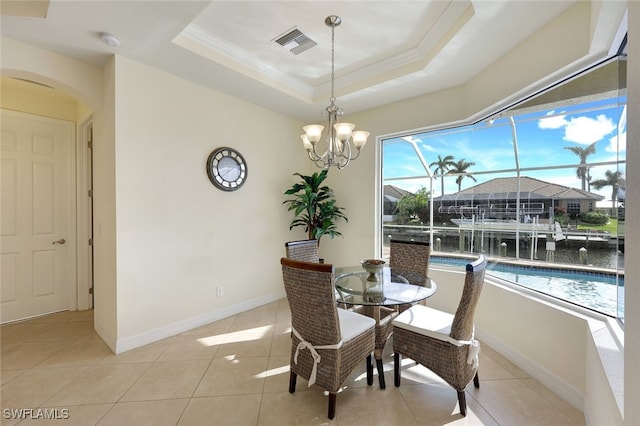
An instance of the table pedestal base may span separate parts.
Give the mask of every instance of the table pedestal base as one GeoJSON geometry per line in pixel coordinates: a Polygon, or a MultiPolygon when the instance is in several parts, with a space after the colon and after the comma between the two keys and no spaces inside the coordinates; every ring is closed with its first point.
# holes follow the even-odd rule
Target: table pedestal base
{"type": "Polygon", "coordinates": [[[354,311],[372,318],[376,321],[375,332],[376,336],[375,341],[375,345],[374,356],[376,360],[376,365],[379,377],[380,388],[385,390],[386,386],[384,375],[383,362],[383,353],[386,343],[392,334],[393,329],[392,322],[398,315],[398,312],[394,309],[388,307],[378,306],[359,306],[354,307],[354,311]]]}

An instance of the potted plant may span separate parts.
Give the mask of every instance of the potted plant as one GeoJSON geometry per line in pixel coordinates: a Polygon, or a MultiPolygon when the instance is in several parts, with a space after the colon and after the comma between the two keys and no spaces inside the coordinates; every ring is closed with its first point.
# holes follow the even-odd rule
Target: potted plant
{"type": "Polygon", "coordinates": [[[328,169],[313,173],[310,177],[295,172],[293,176],[299,176],[302,180],[288,189],[284,194],[291,197],[282,203],[287,206],[289,211],[293,211],[294,217],[290,225],[290,230],[301,225],[308,233],[308,238],[318,240],[318,245],[322,236],[328,235],[332,238],[343,235],[338,231],[336,222],[342,219],[348,222],[342,208],[337,206],[333,190],[327,186],[321,186],[328,173],[328,169]]]}

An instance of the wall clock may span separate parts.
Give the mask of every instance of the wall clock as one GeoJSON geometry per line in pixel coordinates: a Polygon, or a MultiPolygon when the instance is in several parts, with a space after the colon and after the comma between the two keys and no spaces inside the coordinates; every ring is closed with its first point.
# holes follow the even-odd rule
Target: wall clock
{"type": "Polygon", "coordinates": [[[247,176],[247,166],[244,158],[239,152],[232,148],[226,147],[222,147],[215,150],[209,155],[206,166],[208,176],[211,182],[218,188],[225,191],[233,191],[238,189],[245,183],[247,176]]]}

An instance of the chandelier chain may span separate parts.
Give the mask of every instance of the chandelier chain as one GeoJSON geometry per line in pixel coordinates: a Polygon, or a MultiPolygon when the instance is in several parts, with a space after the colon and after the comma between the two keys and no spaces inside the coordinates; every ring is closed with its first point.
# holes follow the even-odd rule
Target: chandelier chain
{"type": "Polygon", "coordinates": [[[331,49],[331,96],[330,101],[333,103],[336,99],[334,94],[335,66],[335,24],[330,27],[332,28],[331,49]]]}

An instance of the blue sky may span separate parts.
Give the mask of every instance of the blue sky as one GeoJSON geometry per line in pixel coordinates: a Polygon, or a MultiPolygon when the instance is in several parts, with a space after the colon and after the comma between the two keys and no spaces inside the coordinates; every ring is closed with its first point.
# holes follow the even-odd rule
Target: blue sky
{"type": "MultiPolygon", "coordinates": [[[[515,131],[521,168],[550,167],[569,165],[574,167],[563,169],[550,169],[539,171],[523,171],[521,174],[570,187],[581,189],[581,180],[576,177],[576,167],[580,158],[566,147],[586,147],[595,142],[596,152],[588,157],[588,163],[610,162],[619,159],[624,160],[626,153],[626,106],[622,103],[627,99],[611,98],[602,100],[514,116],[515,131]]],[[[468,169],[472,173],[513,169],[516,165],[514,150],[514,133],[509,118],[499,118],[490,123],[484,122],[473,125],[386,140],[383,149],[383,175],[385,179],[396,177],[424,176],[425,172],[410,141],[414,141],[428,165],[437,160],[438,156],[452,155],[455,162],[462,159],[476,164],[468,169]]],[[[498,177],[515,176],[514,172],[473,175],[477,182],[468,177],[462,180],[462,189],[498,177]]],[[[429,179],[384,182],[415,192],[421,185],[429,188],[429,179]]],[[[592,180],[603,179],[607,170],[616,171],[616,165],[592,166],[590,173],[592,180]]],[[[444,192],[448,194],[458,192],[454,177],[444,177],[444,192]]],[[[605,196],[602,206],[611,206],[611,186],[591,191],[605,196]]],[[[434,182],[433,196],[441,195],[440,178],[434,182]]],[[[620,169],[624,174],[624,163],[620,169]]]]}

